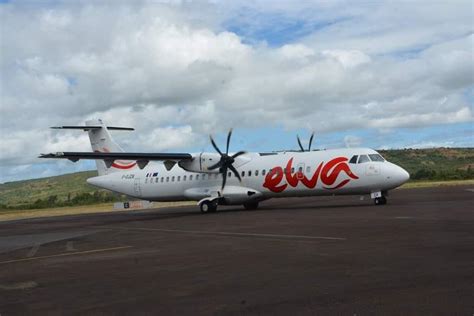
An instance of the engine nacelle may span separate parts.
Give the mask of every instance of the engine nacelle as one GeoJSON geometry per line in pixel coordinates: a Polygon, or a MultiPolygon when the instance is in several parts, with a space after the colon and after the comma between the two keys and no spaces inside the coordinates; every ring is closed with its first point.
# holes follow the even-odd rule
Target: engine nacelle
{"type": "Polygon", "coordinates": [[[219,168],[212,170],[208,170],[209,167],[219,162],[221,157],[218,153],[201,153],[194,156],[192,160],[178,161],[178,165],[185,170],[191,172],[217,173],[219,173],[219,168]]]}

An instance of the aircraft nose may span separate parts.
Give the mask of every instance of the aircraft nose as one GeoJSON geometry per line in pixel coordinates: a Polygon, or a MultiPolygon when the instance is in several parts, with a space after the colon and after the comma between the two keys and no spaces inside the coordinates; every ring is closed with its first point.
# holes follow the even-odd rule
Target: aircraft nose
{"type": "Polygon", "coordinates": [[[408,172],[400,166],[390,163],[389,164],[385,170],[387,180],[392,187],[397,187],[403,184],[409,180],[410,176],[408,172]]]}
{"type": "Polygon", "coordinates": [[[400,182],[400,184],[402,184],[406,182],[410,179],[410,175],[406,170],[399,166],[397,166],[398,170],[397,171],[397,177],[400,182]]]}

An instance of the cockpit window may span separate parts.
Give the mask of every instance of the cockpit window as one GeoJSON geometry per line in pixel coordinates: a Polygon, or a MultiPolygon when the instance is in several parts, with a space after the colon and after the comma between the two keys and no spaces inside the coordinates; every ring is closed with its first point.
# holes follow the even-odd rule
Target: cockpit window
{"type": "Polygon", "coordinates": [[[367,155],[360,155],[359,158],[358,162],[359,164],[368,162],[370,161],[367,155]]]}
{"type": "Polygon", "coordinates": [[[369,154],[370,159],[373,161],[378,161],[383,162],[386,160],[379,154],[369,154]]]}
{"type": "Polygon", "coordinates": [[[357,162],[358,155],[354,155],[350,160],[349,163],[354,164],[358,163],[357,162]]]}

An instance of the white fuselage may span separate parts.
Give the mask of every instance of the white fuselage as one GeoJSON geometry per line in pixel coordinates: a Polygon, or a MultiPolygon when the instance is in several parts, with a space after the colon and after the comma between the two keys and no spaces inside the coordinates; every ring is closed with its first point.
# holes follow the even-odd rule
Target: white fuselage
{"type": "MultiPolygon", "coordinates": [[[[223,197],[227,204],[240,204],[254,200],[259,201],[279,197],[355,194],[367,194],[389,190],[398,187],[409,179],[409,174],[399,166],[386,161],[367,161],[359,163],[350,160],[356,155],[370,156],[378,155],[375,150],[364,148],[351,148],[347,149],[326,150],[306,152],[287,152],[260,154],[256,153],[248,153],[237,158],[234,164],[242,179],[241,183],[230,171],[224,190],[221,190],[222,174],[204,169],[199,172],[188,172],[176,164],[168,171],[162,162],[152,162],[142,170],[135,166],[128,170],[118,170],[109,174],[88,179],[89,184],[145,200],[160,201],[200,200],[209,197],[223,197]]],[[[203,154],[194,154],[195,159],[202,159],[203,154]]]]}

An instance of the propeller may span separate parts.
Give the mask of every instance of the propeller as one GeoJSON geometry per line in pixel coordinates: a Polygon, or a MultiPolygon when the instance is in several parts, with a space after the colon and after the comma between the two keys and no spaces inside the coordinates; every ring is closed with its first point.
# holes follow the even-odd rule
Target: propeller
{"type": "Polygon", "coordinates": [[[211,134],[210,139],[211,143],[215,150],[219,153],[221,157],[219,161],[215,164],[209,167],[208,170],[213,170],[219,168],[219,172],[223,175],[222,190],[224,189],[226,183],[227,175],[227,171],[229,170],[238,178],[240,182],[242,181],[240,176],[238,172],[233,165],[237,157],[246,153],[245,151],[240,151],[232,155],[228,154],[229,150],[229,146],[232,133],[232,129],[230,129],[227,136],[226,150],[224,154],[216,144],[211,134]]]}
{"type": "MultiPolygon", "coordinates": [[[[314,132],[312,132],[311,137],[310,135],[308,150],[306,151],[311,151],[311,148],[314,135],[314,132]]],[[[297,138],[298,144],[302,152],[305,152],[305,150],[302,145],[301,141],[299,137],[299,135],[297,135],[297,138]]]]}

